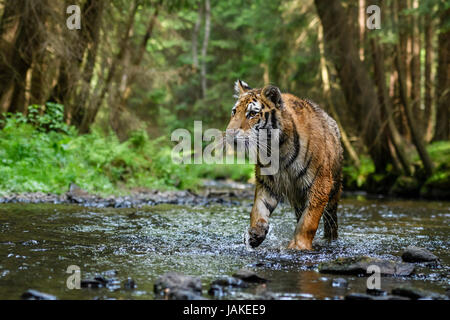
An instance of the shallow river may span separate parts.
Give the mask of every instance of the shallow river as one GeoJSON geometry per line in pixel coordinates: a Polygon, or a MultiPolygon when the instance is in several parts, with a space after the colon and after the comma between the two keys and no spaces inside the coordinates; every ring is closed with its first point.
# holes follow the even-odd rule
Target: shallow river
{"type": "Polygon", "coordinates": [[[271,230],[263,244],[255,250],[248,250],[242,239],[247,228],[251,202],[244,202],[239,206],[221,206],[193,207],[165,205],[135,209],[98,209],[64,205],[32,205],[16,204],[0,205],[0,299],[19,299],[24,290],[33,289],[55,295],[61,299],[154,299],[153,281],[168,270],[201,277],[205,296],[211,298],[207,293],[211,280],[230,274],[241,268],[247,268],[270,280],[267,285],[255,285],[245,289],[232,289],[220,299],[254,299],[269,290],[278,299],[341,299],[350,292],[366,292],[366,277],[320,274],[317,269],[318,263],[339,257],[363,255],[400,261],[401,251],[410,244],[427,248],[442,260],[435,267],[417,266],[415,275],[406,278],[382,277],[380,289],[388,291],[401,284],[429,290],[443,294],[450,283],[450,202],[442,202],[347,198],[341,201],[339,212],[339,240],[330,244],[322,239],[323,229],[321,225],[314,241],[314,252],[295,252],[285,249],[294,232],[294,215],[288,206],[278,206],[271,219],[271,230]],[[137,283],[136,290],[124,289],[122,284],[112,288],[69,290],[66,285],[67,269],[71,265],[79,265],[83,280],[111,270],[117,271],[116,278],[122,283],[129,277],[137,283]],[[332,287],[332,280],[339,277],[347,279],[349,284],[347,288],[332,287]]]}

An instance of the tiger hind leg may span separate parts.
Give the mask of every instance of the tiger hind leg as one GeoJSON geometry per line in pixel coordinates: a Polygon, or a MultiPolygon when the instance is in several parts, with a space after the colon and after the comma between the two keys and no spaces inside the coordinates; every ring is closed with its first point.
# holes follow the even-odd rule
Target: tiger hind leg
{"type": "Polygon", "coordinates": [[[341,190],[341,185],[339,184],[334,186],[335,189],[331,191],[330,195],[332,196],[327,204],[323,213],[324,234],[324,238],[328,240],[336,240],[338,237],[338,219],[337,215],[338,203],[340,198],[341,190]]]}

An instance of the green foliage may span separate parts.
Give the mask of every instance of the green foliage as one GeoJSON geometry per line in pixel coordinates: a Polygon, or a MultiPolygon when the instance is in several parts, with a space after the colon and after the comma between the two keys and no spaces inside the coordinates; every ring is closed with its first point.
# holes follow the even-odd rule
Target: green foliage
{"type": "Polygon", "coordinates": [[[358,168],[352,165],[344,166],[343,171],[344,178],[346,186],[355,186],[360,189],[365,183],[369,175],[375,172],[375,167],[372,160],[369,157],[363,156],[360,159],[360,167],[358,168]]]}
{"type": "Polygon", "coordinates": [[[439,141],[431,144],[427,147],[429,153],[431,158],[435,164],[436,168],[432,176],[426,181],[425,186],[440,186],[445,189],[450,188],[450,141],[439,141]]]}
{"type": "Polygon", "coordinates": [[[40,115],[37,107],[32,106],[28,115],[14,114],[6,115],[0,135],[0,192],[51,192],[58,193],[65,192],[72,181],[86,190],[98,193],[120,193],[135,187],[160,188],[191,188],[196,186],[198,182],[195,171],[189,166],[172,164],[170,146],[161,143],[162,139],[151,141],[145,132],[134,132],[128,141],[121,143],[114,134],[105,135],[95,129],[91,134],[77,136],[74,129],[65,126],[62,120],[62,109],[56,105],[49,105],[47,110],[53,110],[47,114],[40,115]]]}
{"type": "Polygon", "coordinates": [[[440,141],[432,143],[428,147],[427,145],[427,150],[430,156],[433,161],[434,162],[439,165],[442,164],[449,164],[450,162],[450,141],[440,141]]]}
{"type": "Polygon", "coordinates": [[[231,179],[237,181],[243,182],[247,182],[254,177],[254,165],[246,164],[240,164],[242,165],[234,164],[225,164],[211,165],[204,164],[200,165],[192,165],[199,178],[218,179],[231,179]]]}
{"type": "Polygon", "coordinates": [[[29,124],[35,127],[39,132],[47,132],[51,131],[62,132],[67,134],[71,134],[75,133],[74,128],[69,127],[68,125],[64,123],[64,106],[60,104],[48,102],[44,105],[32,105],[28,107],[28,111],[26,116],[21,113],[8,113],[4,114],[5,120],[0,120],[0,126],[13,127],[19,124],[29,124]]]}

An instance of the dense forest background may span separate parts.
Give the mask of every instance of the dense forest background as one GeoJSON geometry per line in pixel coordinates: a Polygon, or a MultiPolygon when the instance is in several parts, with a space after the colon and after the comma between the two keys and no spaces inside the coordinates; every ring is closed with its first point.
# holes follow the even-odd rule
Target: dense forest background
{"type": "Polygon", "coordinates": [[[22,192],[27,191],[64,192],[72,181],[90,191],[111,193],[140,187],[163,188],[195,188],[200,178],[229,178],[247,181],[252,179],[252,166],[236,166],[177,166],[170,162],[170,133],[177,128],[193,129],[193,120],[203,120],[203,127],[226,128],[233,102],[233,82],[240,78],[256,88],[268,83],[276,84],[282,91],[315,101],[338,121],[342,133],[346,162],[344,177],[346,190],[364,189],[368,191],[410,196],[445,197],[450,189],[450,128],[449,117],[450,93],[450,1],[442,0],[284,0],[231,0],[227,1],[209,0],[162,1],[150,0],[0,0],[0,192],[22,192]],[[372,15],[365,11],[370,4],[381,7],[381,29],[368,29],[365,22],[372,15]],[[66,23],[73,13],[66,10],[73,3],[81,8],[81,30],[70,30],[66,23]]]}

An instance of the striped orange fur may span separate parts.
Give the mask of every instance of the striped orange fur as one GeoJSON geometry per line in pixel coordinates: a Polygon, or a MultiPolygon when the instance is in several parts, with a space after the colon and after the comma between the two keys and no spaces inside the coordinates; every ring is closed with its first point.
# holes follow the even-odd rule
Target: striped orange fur
{"type": "Polygon", "coordinates": [[[293,249],[310,250],[322,215],[324,219],[324,236],[329,239],[336,239],[338,226],[337,219],[337,208],[342,188],[341,184],[343,153],[338,126],[328,114],[311,101],[298,98],[292,94],[282,93],[277,87],[269,85],[261,89],[252,89],[244,82],[238,80],[235,85],[238,100],[232,110],[232,116],[227,130],[233,130],[242,137],[248,137],[252,131],[257,132],[262,129],[279,129],[280,170],[272,175],[261,175],[261,164],[256,164],[256,187],[254,201],[250,219],[249,240],[251,246],[255,247],[264,241],[269,228],[269,218],[281,199],[287,199],[296,212],[297,224],[294,237],[287,247],[293,249]]]}

